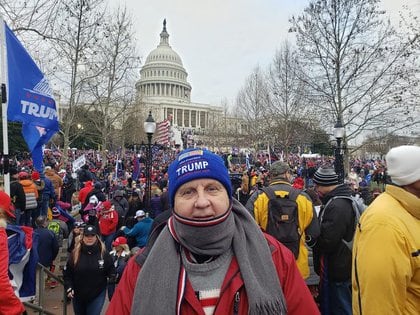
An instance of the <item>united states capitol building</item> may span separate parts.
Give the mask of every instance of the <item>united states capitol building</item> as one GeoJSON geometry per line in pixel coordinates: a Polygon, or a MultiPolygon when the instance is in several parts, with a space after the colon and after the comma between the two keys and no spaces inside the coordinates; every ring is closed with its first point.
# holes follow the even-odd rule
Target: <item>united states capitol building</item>
{"type": "Polygon", "coordinates": [[[170,139],[173,144],[179,144],[180,135],[185,139],[187,134],[189,140],[200,145],[213,146],[227,146],[231,139],[215,143],[216,136],[238,134],[246,127],[240,119],[227,116],[222,107],[209,104],[196,103],[191,100],[192,87],[188,80],[188,74],[179,55],[173,50],[169,43],[169,34],[166,27],[166,20],[164,20],[159,45],[149,53],[140,72],[140,79],[136,84],[136,99],[143,117],[147,117],[148,112],[151,111],[155,121],[159,122],[167,119],[171,119],[171,132],[170,139]]]}
{"type": "MultiPolygon", "coordinates": [[[[166,20],[164,20],[159,43],[157,47],[149,53],[140,72],[140,78],[135,85],[136,103],[125,114],[113,120],[112,124],[116,131],[122,132],[126,125],[126,116],[130,115],[134,118],[136,129],[134,144],[145,139],[138,133],[150,110],[156,123],[170,119],[168,143],[159,142],[159,135],[156,130],[152,141],[169,146],[192,146],[196,145],[208,147],[215,150],[227,151],[234,145],[239,145],[240,136],[246,128],[244,121],[238,118],[230,116],[222,106],[192,102],[191,97],[192,86],[188,81],[188,74],[179,55],[173,50],[169,43],[169,34],[166,27],[166,20]]],[[[64,117],[69,108],[68,103],[59,101],[61,95],[57,94],[56,98],[59,117],[64,117]]],[[[117,105],[109,109],[108,114],[116,116],[124,110],[117,105]]],[[[92,111],[97,109],[94,103],[85,106],[92,111]]],[[[83,128],[83,122],[77,124],[77,128],[83,128]]],[[[120,139],[113,142],[120,144],[120,139]]]]}

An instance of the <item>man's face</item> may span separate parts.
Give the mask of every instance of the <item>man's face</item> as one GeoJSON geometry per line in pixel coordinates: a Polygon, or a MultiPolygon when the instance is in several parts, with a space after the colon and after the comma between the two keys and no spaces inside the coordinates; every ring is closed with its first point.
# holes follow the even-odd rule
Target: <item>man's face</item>
{"type": "Polygon", "coordinates": [[[320,186],[315,184],[315,188],[318,193],[320,196],[324,196],[329,191],[327,187],[325,186],[320,186]]]}
{"type": "Polygon", "coordinates": [[[175,194],[174,203],[174,211],[178,214],[189,219],[200,220],[208,220],[219,216],[225,213],[229,206],[229,201],[228,194],[224,186],[219,181],[212,179],[197,179],[186,183],[179,187],[179,188],[175,194]]]}
{"type": "Polygon", "coordinates": [[[79,234],[83,231],[83,227],[81,226],[75,226],[74,229],[74,233],[78,235],[79,234]]]}

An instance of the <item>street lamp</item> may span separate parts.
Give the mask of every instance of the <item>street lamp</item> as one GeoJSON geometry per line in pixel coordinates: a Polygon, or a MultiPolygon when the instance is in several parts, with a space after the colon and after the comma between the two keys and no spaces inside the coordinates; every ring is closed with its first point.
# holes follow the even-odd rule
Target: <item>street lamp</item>
{"type": "Polygon", "coordinates": [[[334,165],[335,167],[335,171],[338,175],[339,179],[339,183],[343,183],[344,179],[344,166],[342,146],[342,140],[344,137],[345,133],[345,129],[342,123],[340,118],[338,118],[336,123],[334,127],[334,136],[336,139],[337,145],[335,149],[335,161],[334,165]]]}
{"type": "Polygon", "coordinates": [[[147,149],[146,172],[146,210],[150,212],[151,211],[150,207],[151,203],[151,176],[152,162],[152,158],[151,141],[156,129],[156,123],[153,118],[151,112],[152,111],[149,111],[149,115],[144,123],[144,130],[147,136],[148,144],[147,149]]]}

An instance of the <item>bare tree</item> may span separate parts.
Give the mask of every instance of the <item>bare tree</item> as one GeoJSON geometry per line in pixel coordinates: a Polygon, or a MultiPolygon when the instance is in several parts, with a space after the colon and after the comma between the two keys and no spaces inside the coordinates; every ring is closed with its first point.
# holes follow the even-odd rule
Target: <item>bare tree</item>
{"type": "Polygon", "coordinates": [[[394,133],[390,133],[385,129],[381,129],[373,132],[367,136],[362,146],[363,150],[371,156],[379,156],[380,159],[384,158],[387,152],[393,147],[401,145],[410,144],[417,144],[420,138],[401,136],[397,135],[394,133]]]}
{"type": "Polygon", "coordinates": [[[56,84],[54,88],[59,89],[66,108],[64,116],[60,118],[64,141],[63,154],[65,159],[67,156],[67,151],[74,137],[72,133],[72,126],[77,123],[76,119],[77,106],[87,106],[93,103],[94,99],[87,97],[88,93],[88,84],[92,79],[97,77],[101,74],[101,70],[96,65],[97,60],[95,57],[100,49],[99,43],[102,35],[100,32],[102,23],[103,23],[106,9],[104,0],[68,0],[59,3],[54,22],[51,26],[51,32],[53,40],[50,43],[49,50],[47,55],[46,66],[56,84]]]}
{"type": "Polygon", "coordinates": [[[266,77],[260,67],[256,67],[251,75],[247,78],[243,88],[239,92],[237,96],[235,110],[241,118],[242,117],[248,126],[248,130],[249,144],[256,148],[260,145],[268,141],[266,132],[269,128],[268,122],[270,113],[268,109],[270,105],[269,95],[266,77]]]}
{"type": "Polygon", "coordinates": [[[302,15],[291,19],[291,30],[296,32],[300,63],[304,70],[301,74],[301,78],[318,98],[319,110],[324,119],[326,129],[330,130],[339,118],[346,128],[345,144],[367,130],[372,130],[385,126],[394,130],[412,126],[418,118],[402,114],[404,107],[402,77],[411,75],[407,69],[410,65],[406,62],[419,40],[419,35],[409,38],[399,37],[388,20],[382,17],[384,12],[379,10],[379,0],[316,0],[311,2],[302,15]]]}
{"type": "Polygon", "coordinates": [[[297,137],[303,133],[307,134],[308,130],[303,130],[299,124],[296,124],[297,121],[304,121],[313,122],[315,118],[311,109],[308,105],[305,90],[306,86],[300,81],[298,66],[297,53],[292,47],[290,43],[286,41],[276,53],[269,70],[269,78],[268,82],[270,95],[271,105],[267,110],[271,113],[269,122],[271,131],[274,137],[273,142],[280,145],[285,151],[286,155],[289,153],[290,147],[297,137]]]}
{"type": "Polygon", "coordinates": [[[62,101],[62,105],[66,105],[65,117],[60,117],[62,133],[64,140],[64,159],[67,159],[67,150],[73,140],[78,137],[78,132],[74,133],[71,127],[75,124],[76,110],[77,105],[89,103],[89,100],[85,99],[85,91],[86,83],[91,77],[96,75],[91,70],[90,57],[95,54],[95,44],[97,40],[97,30],[101,23],[105,10],[105,0],[68,0],[64,1],[52,0],[30,0],[26,1],[16,0],[3,0],[0,4],[0,9],[13,29],[18,32],[32,55],[48,78],[54,90],[59,92],[58,96],[62,101]]]}
{"type": "Polygon", "coordinates": [[[37,35],[35,38],[39,39],[39,37],[44,38],[51,38],[51,26],[55,20],[60,1],[56,0],[2,0],[0,3],[0,13],[7,22],[14,32],[21,34],[28,33],[32,33],[37,35]]]}
{"type": "MultiPolygon", "coordinates": [[[[115,131],[110,127],[117,126],[122,130],[134,105],[134,87],[136,76],[135,74],[139,67],[139,58],[136,53],[132,20],[125,8],[118,8],[115,13],[112,13],[105,17],[103,22],[99,30],[102,35],[98,43],[98,49],[95,56],[94,73],[100,74],[93,78],[88,82],[89,90],[93,98],[92,109],[101,114],[91,127],[101,136],[101,146],[103,150],[108,149],[109,139],[115,135],[115,131]]],[[[117,140],[122,143],[124,139],[122,131],[117,140]]]]}
{"type": "MultiPolygon", "coordinates": [[[[408,64],[412,65],[414,66],[406,70],[410,71],[410,75],[402,77],[405,79],[405,87],[403,84],[403,88],[405,104],[404,112],[410,114],[409,119],[417,118],[413,124],[413,128],[410,128],[408,134],[415,137],[420,135],[420,107],[418,103],[420,96],[420,67],[418,66],[420,62],[420,40],[413,40],[414,39],[420,37],[420,17],[419,10],[415,11],[414,6],[412,11],[408,6],[404,6],[402,11],[400,13],[400,33],[412,40],[413,43],[411,52],[408,56],[408,64]]],[[[420,9],[420,3],[417,3],[417,8],[420,9]]]]}

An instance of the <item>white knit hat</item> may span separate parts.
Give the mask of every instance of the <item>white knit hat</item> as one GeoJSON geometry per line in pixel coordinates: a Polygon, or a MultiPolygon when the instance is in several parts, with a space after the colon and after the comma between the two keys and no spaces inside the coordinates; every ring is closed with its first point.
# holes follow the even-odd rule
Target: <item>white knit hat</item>
{"type": "Polygon", "coordinates": [[[392,182],[400,186],[408,185],[420,180],[420,147],[412,145],[405,145],[403,146],[395,147],[390,150],[385,157],[387,165],[388,173],[392,180],[392,182]]]}

